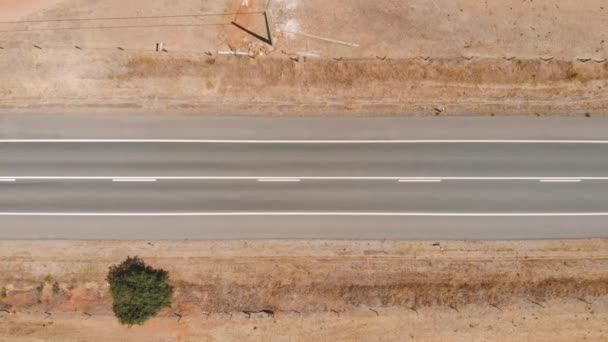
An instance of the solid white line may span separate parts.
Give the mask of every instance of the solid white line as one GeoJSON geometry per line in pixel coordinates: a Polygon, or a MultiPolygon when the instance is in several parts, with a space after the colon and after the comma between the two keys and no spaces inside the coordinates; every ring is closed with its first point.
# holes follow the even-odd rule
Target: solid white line
{"type": "Polygon", "coordinates": [[[547,183],[577,183],[581,182],[581,179],[541,179],[540,182],[547,183]]]}
{"type": "Polygon", "coordinates": [[[298,182],[302,181],[300,179],[292,178],[261,178],[256,180],[259,182],[298,182]]]}
{"type": "Polygon", "coordinates": [[[435,183],[442,182],[442,180],[440,179],[399,179],[398,182],[403,183],[421,182],[422,183],[435,183]]]}
{"type": "Polygon", "coordinates": [[[239,144],[243,143],[254,144],[403,144],[426,143],[500,143],[523,144],[608,144],[608,140],[544,140],[498,139],[463,140],[453,139],[431,139],[403,140],[399,139],[391,140],[382,139],[376,140],[371,139],[369,140],[257,140],[245,139],[239,140],[231,139],[0,139],[0,143],[205,143],[228,144],[239,144]]]}
{"type": "Polygon", "coordinates": [[[114,178],[113,177],[112,182],[155,182],[158,180],[154,178],[114,178]]]}
{"type": "Polygon", "coordinates": [[[211,217],[267,216],[358,216],[411,217],[587,217],[608,216],[608,212],[592,212],[584,213],[568,212],[560,213],[554,212],[508,213],[469,213],[447,212],[173,212],[152,213],[138,212],[126,213],[114,212],[101,212],[97,213],[93,212],[0,212],[0,216],[80,216],[84,217],[91,216],[142,217],[203,217],[207,216],[211,217]]]}
{"type": "Polygon", "coordinates": [[[0,182],[16,182],[16,179],[14,178],[0,178],[0,182]]]}
{"type": "Polygon", "coordinates": [[[458,176],[436,177],[431,178],[427,177],[371,176],[368,177],[364,176],[302,176],[277,177],[253,176],[148,176],[144,177],[124,176],[0,176],[0,178],[6,178],[20,180],[91,180],[136,179],[173,180],[253,180],[270,179],[278,181],[299,180],[392,180],[399,181],[452,180],[456,180],[469,181],[473,180],[488,181],[525,181],[530,180],[535,181],[546,180],[544,181],[557,180],[563,181],[574,180],[608,180],[608,176],[595,176],[587,177],[583,176],[569,177],[546,177],[540,176],[518,177],[510,177],[500,176],[494,177],[490,176],[486,177],[482,176],[458,176]]]}

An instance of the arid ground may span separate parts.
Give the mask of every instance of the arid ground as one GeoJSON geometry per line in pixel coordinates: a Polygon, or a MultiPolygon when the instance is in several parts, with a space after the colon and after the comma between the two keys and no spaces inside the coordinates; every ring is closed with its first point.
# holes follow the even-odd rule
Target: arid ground
{"type": "Polygon", "coordinates": [[[571,241],[486,242],[432,241],[408,242],[380,241],[156,241],[127,242],[0,241],[0,338],[9,341],[149,341],[320,340],[356,341],[365,336],[365,340],[476,341],[567,341],[580,340],[601,341],[608,338],[608,240],[578,240],[571,241]],[[121,327],[113,316],[106,275],[109,266],[129,256],[138,255],[150,264],[168,270],[175,290],[172,307],[142,326],[121,327]]]}
{"type": "Polygon", "coordinates": [[[187,0],[167,1],[69,0],[44,0],[10,1],[0,1],[0,73],[4,79],[0,86],[0,107],[3,111],[26,112],[73,111],[91,113],[98,111],[214,114],[273,115],[563,115],[595,116],[607,114],[608,36],[606,32],[608,6],[599,0],[549,2],[545,1],[505,1],[435,0],[431,1],[363,0],[247,0],[187,0]]]}

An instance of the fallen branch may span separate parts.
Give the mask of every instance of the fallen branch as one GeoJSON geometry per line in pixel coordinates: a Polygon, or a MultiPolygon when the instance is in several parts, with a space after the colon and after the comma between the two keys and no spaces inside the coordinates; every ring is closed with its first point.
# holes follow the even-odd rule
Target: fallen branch
{"type": "Polygon", "coordinates": [[[527,299],[528,301],[541,307],[541,308],[545,308],[543,305],[538,302],[534,301],[530,300],[532,299],[527,299]]]}
{"type": "Polygon", "coordinates": [[[359,44],[355,43],[338,40],[309,34],[300,32],[290,31],[281,31],[284,33],[293,34],[306,37],[309,38],[316,39],[328,42],[354,47],[359,47],[359,44]]]}
{"type": "Polygon", "coordinates": [[[489,305],[501,311],[504,311],[502,309],[495,304],[490,303],[489,305]]]}
{"type": "Polygon", "coordinates": [[[577,297],[578,300],[585,303],[589,305],[592,305],[592,302],[590,302],[580,297],[577,297]]]}
{"type": "Polygon", "coordinates": [[[228,55],[241,56],[245,56],[252,57],[253,56],[250,52],[246,52],[235,50],[231,51],[217,51],[217,54],[220,55],[228,55]]]}

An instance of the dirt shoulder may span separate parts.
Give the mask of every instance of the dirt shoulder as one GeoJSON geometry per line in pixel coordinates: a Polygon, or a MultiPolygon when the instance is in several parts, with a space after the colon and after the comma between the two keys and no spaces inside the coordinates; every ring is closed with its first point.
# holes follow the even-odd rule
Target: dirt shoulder
{"type": "Polygon", "coordinates": [[[429,60],[413,59],[384,61],[374,60],[349,61],[313,60],[300,63],[287,59],[259,59],[189,55],[161,55],[154,53],[43,51],[30,54],[14,51],[0,54],[0,74],[6,75],[0,87],[0,107],[3,111],[44,112],[88,112],[101,109],[111,112],[140,112],[263,115],[328,115],[564,115],[595,116],[607,113],[608,64],[550,60],[429,60]]]}
{"type": "Polygon", "coordinates": [[[10,313],[2,312],[2,330],[15,340],[55,339],[68,340],[130,339],[145,340],[152,331],[161,340],[192,341],[238,339],[258,340],[279,336],[305,340],[313,335],[321,339],[355,340],[363,335],[379,340],[393,340],[403,335],[425,340],[463,339],[469,340],[500,339],[570,340],[585,336],[591,340],[600,340],[608,334],[603,328],[608,320],[608,243],[605,239],[571,241],[499,242],[399,242],[383,241],[196,241],[108,242],[24,241],[0,243],[1,305],[10,313]],[[151,264],[169,271],[175,291],[172,307],[142,327],[128,329],[119,327],[112,316],[108,287],[104,279],[109,265],[119,262],[129,255],[138,255],[151,264]]]}

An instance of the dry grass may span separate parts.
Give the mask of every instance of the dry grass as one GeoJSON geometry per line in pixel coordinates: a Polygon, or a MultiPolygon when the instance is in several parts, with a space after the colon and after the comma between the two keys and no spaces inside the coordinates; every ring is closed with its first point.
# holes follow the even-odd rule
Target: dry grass
{"type": "Polygon", "coordinates": [[[382,61],[370,60],[354,60],[338,63],[332,60],[311,60],[305,63],[296,63],[290,60],[280,60],[237,58],[225,58],[186,56],[131,55],[126,65],[126,71],[117,75],[119,79],[166,77],[216,77],[220,74],[231,75],[241,75],[242,87],[246,88],[252,85],[277,86],[348,87],[366,87],[372,82],[391,83],[406,83],[420,81],[461,84],[530,85],[550,85],[557,82],[585,82],[601,80],[608,81],[608,63],[587,63],[568,61],[515,60],[511,61],[482,59],[469,61],[462,59],[446,59],[425,61],[417,59],[391,60],[382,61]]]}
{"type": "MultiPolygon", "coordinates": [[[[276,311],[323,312],[333,310],[350,310],[359,306],[388,307],[394,306],[423,307],[436,305],[507,304],[515,300],[530,298],[541,301],[569,298],[603,297],[608,295],[608,257],[595,251],[604,245],[590,242],[586,249],[583,245],[549,244],[529,249],[526,254],[532,253],[535,257],[519,257],[521,250],[514,243],[480,249],[469,243],[465,249],[431,250],[411,244],[405,252],[406,243],[398,243],[399,248],[369,247],[342,255],[338,254],[320,256],[325,249],[314,244],[307,246],[311,250],[304,255],[255,255],[264,244],[252,243],[244,249],[235,244],[228,247],[235,253],[231,256],[216,256],[193,252],[188,257],[176,258],[168,250],[145,259],[156,266],[169,270],[175,290],[173,308],[183,313],[205,310],[211,312],[271,309],[276,311]]],[[[94,311],[109,314],[110,306],[105,273],[112,262],[92,255],[78,262],[69,258],[57,265],[52,257],[45,263],[58,271],[35,275],[40,266],[35,259],[4,259],[0,272],[5,275],[0,279],[0,286],[5,289],[6,295],[0,302],[7,307],[37,311],[52,310],[94,311]]],[[[273,250],[282,246],[288,250],[296,249],[296,245],[268,243],[268,248],[273,250]]],[[[200,242],[201,248],[212,243],[200,242]]]]}

